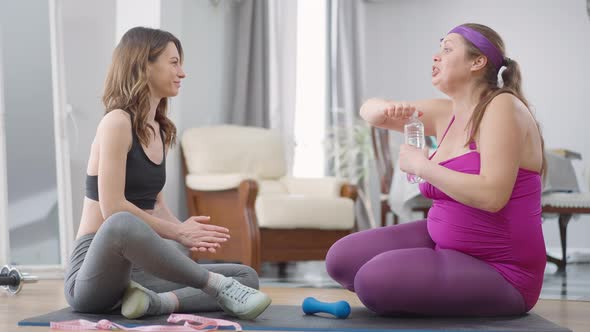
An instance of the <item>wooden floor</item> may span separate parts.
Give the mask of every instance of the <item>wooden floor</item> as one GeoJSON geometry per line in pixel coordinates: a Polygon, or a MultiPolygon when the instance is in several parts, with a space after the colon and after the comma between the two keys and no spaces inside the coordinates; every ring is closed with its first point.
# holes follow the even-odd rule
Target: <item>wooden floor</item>
{"type": "MultiPolygon", "coordinates": [[[[28,317],[47,313],[67,306],[63,294],[63,280],[43,280],[35,284],[27,284],[21,293],[16,296],[9,296],[0,290],[0,331],[44,331],[50,329],[42,327],[17,327],[18,321],[28,317]]],[[[576,332],[590,332],[590,302],[563,301],[553,300],[541,300],[532,311],[562,326],[567,327],[576,332]]],[[[274,304],[300,305],[305,297],[312,296],[324,301],[346,300],[352,305],[361,305],[354,294],[345,290],[337,289],[295,288],[263,288],[272,298],[274,304]]]]}

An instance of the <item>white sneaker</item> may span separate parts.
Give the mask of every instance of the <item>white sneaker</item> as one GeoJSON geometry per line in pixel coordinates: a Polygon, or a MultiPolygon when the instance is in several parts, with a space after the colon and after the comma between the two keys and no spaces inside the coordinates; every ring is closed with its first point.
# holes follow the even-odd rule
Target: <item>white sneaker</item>
{"type": "Polygon", "coordinates": [[[124,294],[121,309],[121,314],[129,319],[135,319],[146,315],[149,308],[150,302],[150,298],[148,294],[149,290],[148,290],[139,284],[131,280],[130,285],[129,285],[124,294]]]}
{"type": "Polygon", "coordinates": [[[255,318],[261,314],[271,303],[271,298],[263,292],[244,285],[230,277],[228,277],[226,282],[222,287],[217,296],[217,300],[223,310],[227,313],[242,319],[250,320],[255,318]]]}

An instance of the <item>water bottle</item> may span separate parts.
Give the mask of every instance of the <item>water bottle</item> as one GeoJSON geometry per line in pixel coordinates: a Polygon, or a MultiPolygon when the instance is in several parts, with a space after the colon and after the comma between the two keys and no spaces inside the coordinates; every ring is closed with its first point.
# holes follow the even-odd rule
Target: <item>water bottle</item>
{"type": "MultiPolygon", "coordinates": [[[[405,143],[413,146],[420,149],[423,149],[425,145],[424,126],[422,122],[418,118],[418,113],[416,110],[411,116],[407,123],[404,125],[405,143]]],[[[407,173],[407,179],[409,183],[418,183],[423,181],[419,176],[412,174],[407,173]]]]}

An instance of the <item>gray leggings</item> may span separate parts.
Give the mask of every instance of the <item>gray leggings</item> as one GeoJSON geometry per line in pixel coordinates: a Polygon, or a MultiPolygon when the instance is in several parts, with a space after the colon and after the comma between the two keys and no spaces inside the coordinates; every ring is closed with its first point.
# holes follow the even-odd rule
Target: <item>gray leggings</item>
{"type": "Polygon", "coordinates": [[[180,304],[178,312],[200,312],[221,310],[216,300],[200,290],[207,283],[209,271],[232,277],[244,285],[258,289],[259,285],[257,272],[246,265],[232,264],[222,264],[200,265],[188,257],[188,250],[177,242],[163,239],[148,225],[135,215],[127,212],[119,212],[108,218],[95,234],[88,234],[77,239],[66,271],[64,289],[66,300],[74,310],[81,312],[96,313],[108,312],[118,307],[124,292],[131,279],[147,288],[159,293],[172,291],[178,298],[180,304]]]}

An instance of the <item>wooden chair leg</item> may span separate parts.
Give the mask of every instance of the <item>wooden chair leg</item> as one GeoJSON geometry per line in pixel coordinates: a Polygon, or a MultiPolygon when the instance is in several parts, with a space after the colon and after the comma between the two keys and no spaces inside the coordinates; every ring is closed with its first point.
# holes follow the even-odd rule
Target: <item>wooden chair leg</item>
{"type": "Polygon", "coordinates": [[[560,259],[547,255],[547,261],[548,261],[557,265],[557,273],[566,273],[567,255],[566,251],[567,249],[567,227],[572,216],[572,214],[564,214],[559,214],[559,219],[558,219],[560,235],[561,248],[562,258],[560,259]]]}
{"type": "Polygon", "coordinates": [[[567,252],[566,254],[567,246],[567,227],[572,216],[572,214],[560,214],[559,219],[560,238],[561,242],[562,256],[562,265],[558,268],[564,272],[565,272],[566,265],[567,261],[567,252]]]}
{"type": "Polygon", "coordinates": [[[286,262],[279,262],[278,264],[277,262],[278,270],[278,276],[280,279],[284,279],[287,278],[287,269],[288,263],[286,262]]]}
{"type": "Polygon", "coordinates": [[[381,204],[381,227],[387,226],[386,225],[387,222],[388,206],[386,201],[382,201],[381,204]]]}

